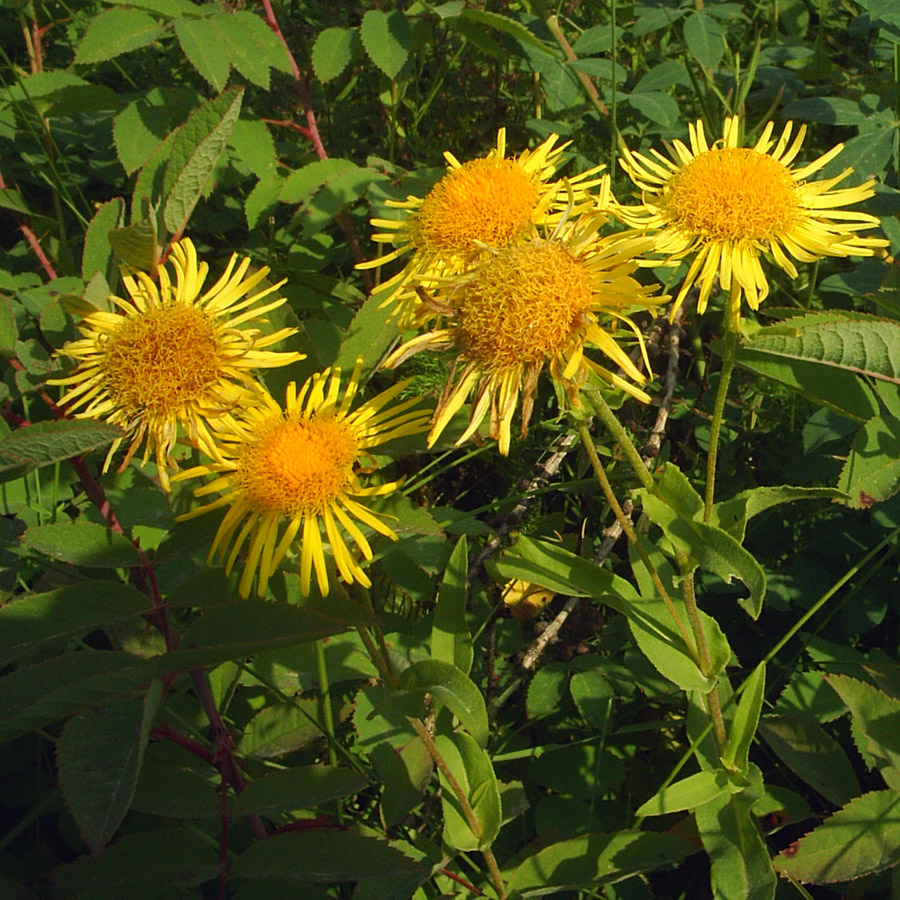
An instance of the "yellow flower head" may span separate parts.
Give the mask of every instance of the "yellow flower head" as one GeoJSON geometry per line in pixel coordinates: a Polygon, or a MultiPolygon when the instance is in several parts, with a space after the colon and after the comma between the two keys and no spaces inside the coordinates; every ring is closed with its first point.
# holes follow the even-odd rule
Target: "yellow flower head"
{"type": "Polygon", "coordinates": [[[643,233],[656,233],[656,249],[672,262],[694,256],[672,310],[673,315],[694,283],[699,284],[698,312],[704,312],[717,275],[723,289],[731,293],[732,326],[739,331],[741,295],[755,311],[768,294],[769,286],[759,259],[764,252],[793,279],[798,273],[790,257],[805,263],[827,256],[868,256],[888,242],[856,234],[880,224],[878,217],[841,208],[869,198],[874,192],[873,180],[850,188],[833,189],[853,171],[849,167],[836,177],[812,182],[805,180],[837,156],[844,147],[841,143],[808,165],[792,168],[807,131],[802,125],[791,140],[794,125],[788,122],[777,142],[772,139],[773,123],[769,122],[753,148],[739,147],[740,117],[726,119],[722,140],[708,146],[701,121],[689,126],[690,148],[674,140],[674,161],[652,149],[653,159],[625,149],[621,165],[643,193],[640,207],[619,207],[618,213],[624,222],[643,233]]]}
{"type": "Polygon", "coordinates": [[[445,295],[454,308],[446,326],[423,334],[402,345],[384,364],[393,367],[420,350],[457,349],[461,355],[439,400],[427,442],[431,447],[451,419],[474,391],[470,422],[457,443],[467,441],[490,413],[490,436],[498,439],[501,455],[509,452],[512,418],[522,395],[522,436],[526,435],[538,379],[544,365],[577,403],[577,390],[591,372],[643,400],[650,400],[638,386],[647,380],[598,317],[622,321],[633,332],[643,352],[642,336],[623,310],[652,303],[649,291],[630,276],[637,266],[632,256],[649,246],[646,240],[600,239],[597,230],[604,217],[586,214],[575,223],[564,223],[554,238],[519,240],[487,256],[474,270],[461,278],[443,280],[431,301],[439,303],[445,295]],[[598,348],[625,374],[625,378],[594,362],[583,353],[587,344],[598,348]]]}
{"type": "Polygon", "coordinates": [[[215,479],[195,491],[197,497],[220,492],[219,498],[179,518],[190,518],[221,507],[228,507],[210,550],[210,561],[219,552],[230,574],[243,548],[248,545],[238,593],[247,598],[258,570],[257,594],[263,597],[270,577],[299,536],[301,591],[309,594],[313,568],[322,595],[327,595],[329,587],[321,525],[342,579],[369,587],[371,583],[344,540],[347,533],[365,559],[372,559],[372,550],[357,521],[396,541],[396,534],[356,498],[388,494],[397,489],[399,482],[363,486],[359,476],[373,472],[375,464],[368,451],[392,439],[421,432],[427,428],[428,413],[410,409],[419,402],[418,397],[390,406],[408,382],[403,382],[350,410],[360,382],[360,359],[341,398],[341,369],[332,368],[309,378],[298,392],[293,382],[288,386],[284,410],[266,393],[262,405],[223,420],[217,435],[222,460],[195,467],[180,474],[178,480],[210,474],[215,479]]]}
{"type": "Polygon", "coordinates": [[[411,252],[412,256],[407,265],[384,286],[391,291],[383,305],[395,302],[401,329],[417,323],[413,315],[423,310],[416,303],[415,284],[430,283],[432,278],[458,274],[489,248],[497,249],[530,232],[534,225],[551,225],[558,221],[563,210],[594,208],[600,202],[608,204],[608,178],[595,178],[602,165],[565,181],[551,181],[567,143],[554,148],[559,136],[551,135],[539,147],[511,159],[506,156],[505,128],[498,131],[497,145],[487,155],[462,164],[449,151],[444,154],[450,169],[423,198],[410,196],[404,201],[386,201],[388,205],[405,211],[401,219],[372,219],[372,226],[387,230],[373,235],[374,242],[401,244],[390,253],[358,268],[376,267],[411,252]],[[587,194],[596,185],[603,185],[599,199],[587,194]]]}
{"type": "MultiPolygon", "coordinates": [[[[265,349],[297,331],[288,327],[266,335],[256,326],[267,312],[282,305],[286,299],[277,297],[260,306],[257,301],[274,293],[284,281],[247,296],[270,272],[266,266],[245,279],[250,259],[238,262],[234,254],[221,278],[201,296],[209,265],[198,262],[193,242],[185,238],[173,246],[170,261],[175,273],[174,284],[165,266],[159,268],[157,285],[146,272],[122,273],[129,298],[110,297],[118,312],[105,312],[81,300],[71,308],[83,318],[78,327],[84,338],[65,345],[59,353],[78,362],[74,374],[50,382],[70,386],[60,402],[79,418],[95,418],[121,426],[132,439],[121,468],[123,469],[144,441],[144,463],[154,452],[162,485],[169,489],[168,468],[178,468],[171,455],[181,426],[190,442],[214,458],[218,455],[207,424],[244,404],[253,404],[262,388],[252,374],[256,369],[286,365],[305,357],[296,352],[273,352],[265,349]]],[[[112,443],[104,468],[105,472],[124,438],[112,443]]]]}

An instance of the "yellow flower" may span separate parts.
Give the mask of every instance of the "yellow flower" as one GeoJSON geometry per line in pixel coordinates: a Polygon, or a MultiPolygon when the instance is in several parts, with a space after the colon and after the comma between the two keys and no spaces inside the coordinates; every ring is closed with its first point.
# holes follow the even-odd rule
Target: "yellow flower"
{"type": "Polygon", "coordinates": [[[382,287],[391,290],[383,305],[396,302],[401,329],[416,324],[414,313],[423,311],[416,303],[415,283],[429,283],[433,277],[459,274],[487,249],[503,248],[538,224],[553,226],[565,210],[567,214],[609,203],[608,177],[594,178],[603,165],[563,181],[551,181],[568,142],[554,148],[559,136],[553,134],[533,151],[526,150],[517,157],[507,158],[505,128],[498,130],[497,145],[487,155],[462,164],[449,151],[444,154],[450,169],[422,199],[411,195],[404,201],[386,201],[387,205],[405,211],[401,219],[371,219],[372,226],[387,230],[373,235],[373,240],[380,243],[401,243],[391,253],[357,267],[374,268],[412,252],[412,257],[403,269],[382,287]],[[589,189],[602,185],[599,199],[588,194],[589,189]]]}
{"type": "MultiPolygon", "coordinates": [[[[144,464],[154,452],[163,488],[169,490],[168,468],[178,469],[172,455],[180,425],[190,442],[214,458],[218,455],[207,424],[245,404],[253,404],[262,388],[252,374],[256,369],[282,366],[305,358],[297,352],[273,352],[265,349],[297,331],[290,327],[266,335],[253,324],[266,321],[260,317],[287,302],[280,297],[258,306],[258,301],[274,293],[285,281],[247,296],[270,272],[266,266],[245,278],[250,261],[233,255],[222,277],[201,296],[208,271],[207,263],[198,263],[195,247],[188,238],[175,243],[170,258],[175,274],[174,285],[165,266],[158,268],[158,286],[146,272],[122,273],[129,298],[109,297],[119,312],[105,312],[82,300],[70,306],[82,319],[78,327],[84,338],[67,344],[59,352],[78,362],[74,374],[49,383],[70,386],[60,402],[79,418],[95,418],[121,426],[132,439],[120,469],[124,469],[144,441],[144,464]]],[[[105,471],[124,438],[114,441],[104,464],[105,471]]]]}
{"type": "Polygon", "coordinates": [[[179,518],[186,519],[223,507],[229,508],[219,527],[210,552],[210,562],[219,552],[230,574],[245,544],[249,543],[238,593],[248,597],[254,575],[258,571],[257,594],[263,597],[270,577],[299,536],[301,590],[308,596],[313,568],[323,597],[329,588],[321,527],[324,523],[325,536],[342,579],[368,587],[371,583],[345,542],[342,528],[367,560],[373,559],[370,544],[355,520],[396,541],[396,534],[356,498],[388,494],[397,489],[399,482],[363,486],[358,475],[371,473],[377,466],[369,451],[392,439],[421,432],[427,427],[428,413],[414,410],[418,397],[390,406],[408,382],[401,383],[349,410],[360,382],[361,358],[340,398],[341,369],[331,368],[309,378],[298,392],[294,383],[288,385],[284,410],[266,393],[262,405],[223,420],[223,428],[217,432],[222,460],[195,467],[176,476],[179,480],[204,475],[217,476],[194,493],[197,497],[221,492],[223,496],[179,518]]]}
{"type": "Polygon", "coordinates": [[[673,315],[694,283],[699,284],[698,311],[703,314],[717,274],[722,288],[731,293],[732,326],[739,331],[741,294],[755,311],[769,293],[769,286],[759,259],[764,252],[793,279],[798,273],[790,257],[802,262],[812,262],[824,256],[867,256],[888,242],[859,236],[857,232],[880,225],[878,217],[840,208],[866,199],[874,194],[874,180],[850,188],[833,189],[853,171],[849,167],[836,177],[815,181],[805,180],[841,153],[842,143],[807,165],[793,168],[807,130],[801,125],[792,141],[793,125],[788,121],[777,143],[772,139],[773,123],[768,123],[753,148],[739,147],[740,119],[736,115],[725,122],[722,139],[709,148],[701,121],[689,126],[690,150],[682,141],[674,141],[674,161],[653,150],[654,159],[626,150],[621,165],[642,192],[642,204],[636,208],[619,207],[618,213],[624,222],[644,233],[656,233],[656,249],[674,263],[695,253],[672,310],[673,315]]]}
{"type": "Polygon", "coordinates": [[[522,437],[527,431],[539,375],[546,364],[552,377],[567,390],[576,404],[578,388],[592,372],[645,402],[650,399],[638,386],[647,380],[598,317],[622,321],[633,332],[647,363],[640,331],[622,311],[656,302],[648,296],[652,288],[643,287],[629,275],[638,267],[633,255],[649,246],[649,241],[599,237],[597,229],[605,217],[587,214],[574,223],[562,223],[554,238],[521,240],[487,256],[479,266],[460,279],[449,279],[438,287],[437,303],[443,295],[452,297],[453,313],[445,327],[435,328],[403,344],[384,363],[391,368],[418,351],[456,349],[461,353],[437,404],[427,442],[431,447],[454,415],[474,391],[470,420],[457,445],[471,437],[489,413],[491,437],[498,439],[500,454],[509,453],[512,420],[521,394],[522,437]],[[584,353],[587,344],[599,348],[630,381],[588,358],[584,353]]]}

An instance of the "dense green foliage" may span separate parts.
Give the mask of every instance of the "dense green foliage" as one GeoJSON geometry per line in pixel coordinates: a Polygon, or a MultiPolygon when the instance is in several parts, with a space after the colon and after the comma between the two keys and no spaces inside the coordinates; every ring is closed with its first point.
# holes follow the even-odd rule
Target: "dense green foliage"
{"type": "MultiPolygon", "coordinates": [[[[0,388],[0,508],[0,898],[430,899],[449,896],[661,898],[886,897],[897,891],[900,850],[900,614],[896,555],[900,542],[900,190],[900,15],[893,0],[568,2],[386,3],[0,0],[0,210],[8,237],[0,253],[0,350],[8,362],[0,388]],[[372,505],[391,518],[398,542],[376,541],[371,585],[302,598],[295,564],[282,566],[264,599],[238,599],[235,578],[206,562],[217,516],[175,522],[197,503],[189,483],[161,491],[153,463],[100,473],[116,427],[59,413],[56,350],[77,337],[71,303],[123,292],[119,264],[152,271],[176,239],[188,234],[217,277],[234,251],[270,268],[288,302],[269,316],[274,326],[299,329],[284,345],[307,359],[264,376],[273,394],[334,363],[349,369],[361,354],[370,394],[396,380],[378,366],[398,338],[377,285],[398,268],[355,270],[378,253],[368,218],[397,215],[384,201],[423,195],[444,172],[445,149],[462,161],[485,154],[505,126],[512,155],[555,133],[570,141],[566,174],[607,163],[620,202],[639,202],[616,161],[622,144],[644,153],[686,136],[688,122],[703,120],[712,141],[735,113],[752,143],[769,120],[809,123],[801,162],[845,145],[817,178],[854,170],[842,187],[876,178],[876,194],[858,208],[881,217],[886,253],[801,265],[797,280],[765,263],[772,292],[757,313],[747,312],[736,349],[724,334],[725,293],[715,292],[702,318],[689,298],[676,322],[641,316],[655,372],[650,406],[605,391],[590,419],[564,415],[548,378],[538,389],[530,433],[503,459],[490,439],[454,448],[459,423],[426,452],[422,438],[403,437],[377,458],[404,488],[372,505]],[[638,534],[607,541],[616,517],[594,474],[601,461],[638,534]],[[527,614],[503,600],[512,578],[545,591],[527,614]],[[704,515],[707,451],[719,423],[716,504],[704,515]],[[737,360],[723,418],[713,409],[724,355],[737,360]],[[707,644],[702,661],[664,603],[673,602],[707,644]],[[607,401],[635,444],[600,422],[607,401]],[[651,476],[629,466],[626,443],[645,453],[651,476]]],[[[433,406],[453,360],[441,354],[415,358],[399,372],[433,406]]],[[[673,294],[688,268],[645,269],[673,294]]]]}

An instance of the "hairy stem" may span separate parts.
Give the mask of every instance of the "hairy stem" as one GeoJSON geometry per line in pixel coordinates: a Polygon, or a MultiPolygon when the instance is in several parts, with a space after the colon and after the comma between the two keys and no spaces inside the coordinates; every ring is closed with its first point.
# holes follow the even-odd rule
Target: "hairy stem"
{"type": "MultiPolygon", "coordinates": [[[[406,717],[424,744],[436,766],[444,777],[458,800],[463,814],[472,832],[480,841],[483,835],[483,830],[471,805],[468,796],[441,754],[428,730],[422,722],[412,717],[406,717]]],[[[481,850],[487,864],[491,877],[500,900],[505,900],[506,893],[497,863],[490,846],[481,850]]]]}
{"type": "Polygon", "coordinates": [[[714,500],[716,471],[719,440],[729,386],[735,362],[738,334],[730,325],[730,312],[726,312],[725,318],[726,326],[725,343],[723,357],[723,365],[717,390],[712,419],[707,460],[704,509],[704,522],[710,522],[714,500]]]}
{"type": "Polygon", "coordinates": [[[625,514],[614,493],[585,422],[578,422],[579,434],[599,484],[619,524],[629,540],[635,547],[659,595],[669,611],[687,649],[692,655],[699,666],[696,647],[682,621],[667,590],[641,542],[638,539],[630,520],[625,514]]]}

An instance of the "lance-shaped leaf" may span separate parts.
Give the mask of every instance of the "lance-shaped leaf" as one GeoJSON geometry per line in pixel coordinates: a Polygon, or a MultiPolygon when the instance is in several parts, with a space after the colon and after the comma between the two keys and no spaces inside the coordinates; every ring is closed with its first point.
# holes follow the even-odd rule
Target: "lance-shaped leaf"
{"type": "Polygon", "coordinates": [[[696,808],[719,797],[740,792],[744,786],[738,783],[724,769],[702,771],[689,776],[662,789],[638,808],[636,816],[663,815],[696,808]]]}
{"type": "Polygon", "coordinates": [[[100,706],[88,708],[68,721],[57,743],[57,755],[60,785],[68,807],[84,840],[94,854],[98,853],[114,835],[129,808],[139,774],[150,729],[162,696],[162,682],[154,681],[144,697],[128,697],[115,700],[100,706]]]}
{"type": "Polygon", "coordinates": [[[0,439],[0,482],[19,477],[30,470],[105,447],[124,434],[120,428],[90,420],[60,420],[39,423],[18,429],[0,439]]]}
{"type": "Polygon", "coordinates": [[[643,490],[636,492],[641,496],[643,510],[652,521],[661,527],[664,533],[674,546],[686,553],[700,566],[714,573],[728,583],[736,576],[748,587],[751,595],[738,601],[753,618],[757,618],[761,610],[766,584],[765,573],[754,557],[729,533],[698,520],[702,512],[702,500],[682,473],[672,463],[667,463],[662,478],[658,481],[659,495],[643,490]]]}
{"type": "Polygon", "coordinates": [[[449,708],[481,747],[486,746],[488,735],[488,722],[484,699],[478,688],[462,671],[452,664],[437,660],[423,660],[408,667],[400,676],[400,684],[403,691],[426,692],[449,708]]]}
{"type": "Polygon", "coordinates": [[[749,762],[749,750],[757,728],[764,698],[766,666],[761,662],[753,671],[745,683],[745,688],[739,700],[729,733],[727,745],[723,754],[723,762],[727,767],[746,773],[749,762]]]}
{"type": "Polygon", "coordinates": [[[225,147],[239,115],[243,94],[243,88],[229,90],[195,110],[180,128],[173,142],[163,181],[163,194],[165,201],[163,216],[166,227],[176,236],[180,235],[202,194],[225,147]]]}
{"type": "Polygon", "coordinates": [[[441,796],[444,819],[444,841],[456,850],[474,850],[489,847],[497,836],[501,823],[501,802],[497,780],[489,756],[469,734],[458,732],[449,736],[439,735],[434,740],[439,752],[465,796],[478,824],[478,834],[474,832],[464,812],[459,798],[441,769],[440,771],[442,790],[441,796]]]}
{"type": "Polygon", "coordinates": [[[623,830],[615,833],[591,833],[547,846],[523,861],[506,880],[509,892],[517,891],[524,900],[547,895],[557,895],[562,891],[613,883],[633,875],[672,865],[696,851],[691,843],[672,834],[623,830]]]}
{"type": "Polygon", "coordinates": [[[753,803],[762,793],[762,779],[758,769],[751,767],[755,787],[736,794],[723,794],[695,809],[694,816],[704,847],[710,859],[710,875],[712,894],[717,897],[739,897],[745,900],[774,900],[777,881],[768,850],[752,810],[753,803]]]}
{"type": "Polygon", "coordinates": [[[4,659],[52,638],[74,635],[139,615],[150,610],[150,601],[145,595],[116,581],[83,581],[50,591],[20,596],[0,608],[0,654],[4,659]]]}
{"type": "Polygon", "coordinates": [[[435,611],[431,637],[431,650],[432,658],[453,664],[465,674],[469,673],[473,658],[472,640],[467,626],[465,614],[466,606],[467,546],[466,537],[462,536],[455,547],[446,568],[435,611]]]}
{"type": "Polygon", "coordinates": [[[118,197],[101,204],[87,228],[82,257],[82,276],[85,281],[89,281],[98,272],[107,278],[112,260],[112,250],[109,239],[109,231],[120,226],[123,220],[125,207],[124,200],[118,197]]]}
{"type": "Polygon", "coordinates": [[[773,507],[800,500],[846,500],[846,495],[843,491],[831,488],[817,487],[784,486],[763,486],[750,489],[714,505],[711,518],[711,524],[731,534],[739,540],[743,540],[748,520],[773,507]]]}
{"type": "Polygon", "coordinates": [[[774,866],[777,872],[803,882],[822,884],[847,881],[878,872],[900,863],[900,794],[893,789],[868,793],[856,798],[814,830],[793,844],[774,859],[774,866]]]}
{"type": "Polygon", "coordinates": [[[267,774],[250,783],[236,799],[232,811],[235,816],[257,813],[271,814],[299,809],[311,809],[323,803],[357,793],[369,784],[369,778],[358,770],[333,766],[310,765],[296,766],[267,774]]]}
{"type": "Polygon", "coordinates": [[[793,715],[764,715],[759,723],[758,730],[760,735],[779,758],[800,778],[828,800],[838,806],[844,805],[860,793],[860,788],[851,763],[841,745],[817,722],[812,719],[793,715]]]}
{"type": "MultiPolygon", "coordinates": [[[[78,523],[65,522],[38,526],[28,529],[21,538],[22,545],[56,559],[75,565],[104,568],[120,568],[140,565],[141,557],[136,547],[126,536],[94,523],[78,523]]],[[[144,606],[150,606],[145,597],[144,606]]]]}
{"type": "Polygon", "coordinates": [[[707,694],[718,682],[719,676],[731,660],[732,652],[726,637],[713,617],[698,609],[698,620],[705,635],[710,666],[706,676],[700,669],[693,636],[690,631],[688,614],[672,567],[664,555],[644,536],[639,534],[638,539],[672,601],[674,612],[681,624],[681,630],[677,626],[671,610],[662,599],[635,545],[629,545],[629,555],[634,575],[642,596],[641,602],[635,603],[627,611],[630,629],[640,650],[661,674],[683,690],[698,690],[707,694]]]}

